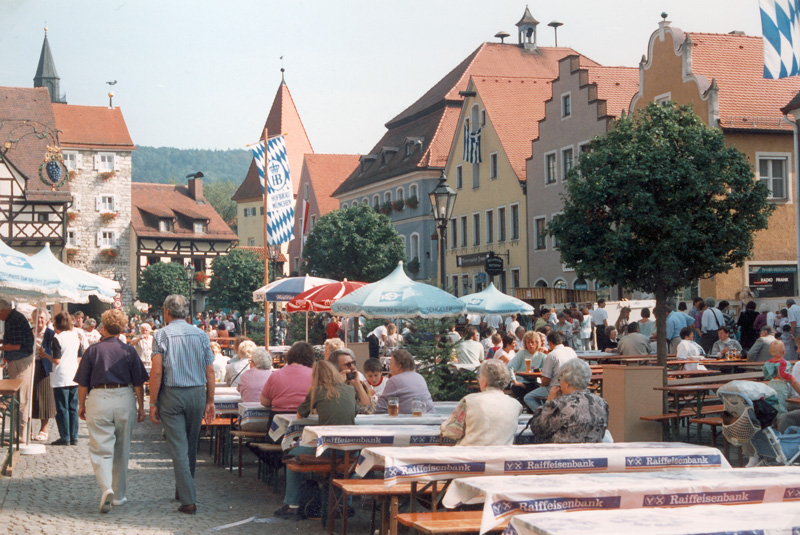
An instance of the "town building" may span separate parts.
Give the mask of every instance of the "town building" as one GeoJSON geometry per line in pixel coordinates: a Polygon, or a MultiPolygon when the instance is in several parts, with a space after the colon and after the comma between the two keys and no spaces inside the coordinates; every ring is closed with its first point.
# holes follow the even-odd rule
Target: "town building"
{"type": "MultiPolygon", "coordinates": [[[[796,229],[797,194],[793,148],[793,124],[780,111],[796,95],[800,80],[798,76],[774,80],[764,78],[763,47],[762,38],[735,32],[728,34],[689,33],[673,26],[665,18],[649,39],[647,51],[639,66],[640,76],[639,90],[630,103],[632,114],[652,102],[672,101],[678,104],[691,104],[695,112],[705,123],[722,131],[729,146],[735,147],[746,155],[753,168],[755,179],[762,181],[770,188],[770,201],[776,206],[767,228],[756,235],[752,256],[743,267],[735,267],[726,273],[698,281],[695,291],[701,295],[732,300],[746,285],[754,290],[759,298],[798,296],[796,229]]],[[[687,211],[698,208],[687,205],[687,211]]]]}
{"type": "MultiPolygon", "coordinates": [[[[556,241],[545,233],[547,225],[563,206],[562,196],[566,194],[567,174],[578,162],[579,155],[588,149],[591,138],[605,134],[613,126],[614,122],[628,107],[631,99],[638,89],[639,74],[637,68],[587,65],[580,55],[569,55],[558,62],[558,76],[548,88],[549,94],[543,106],[543,113],[538,122],[538,135],[533,136],[526,166],[527,182],[527,216],[526,221],[528,278],[525,283],[528,287],[522,296],[535,301],[539,294],[543,296],[548,292],[534,289],[550,288],[597,292],[598,297],[611,298],[610,289],[593,281],[578,279],[573,267],[562,264],[556,241]]],[[[568,300],[578,302],[586,300],[577,296],[568,300]]],[[[555,302],[543,297],[544,302],[555,302]]]]}

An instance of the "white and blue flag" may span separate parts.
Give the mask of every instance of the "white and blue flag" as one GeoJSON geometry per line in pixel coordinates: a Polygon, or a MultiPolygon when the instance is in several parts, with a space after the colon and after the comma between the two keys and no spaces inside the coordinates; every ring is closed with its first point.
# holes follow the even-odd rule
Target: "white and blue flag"
{"type": "Polygon", "coordinates": [[[464,146],[463,159],[465,162],[476,163],[481,163],[480,145],[481,143],[481,129],[479,128],[474,132],[470,133],[468,123],[465,121],[464,128],[464,146]]]}
{"type": "Polygon", "coordinates": [[[267,215],[265,223],[267,227],[267,244],[275,245],[287,242],[294,238],[294,204],[293,191],[284,135],[268,139],[266,154],[263,141],[251,146],[251,150],[256,163],[263,194],[265,189],[265,155],[266,157],[267,193],[267,215]]]}
{"type": "Polygon", "coordinates": [[[800,0],[759,0],[762,25],[764,56],[764,78],[771,79],[783,78],[800,74],[800,0]]]}

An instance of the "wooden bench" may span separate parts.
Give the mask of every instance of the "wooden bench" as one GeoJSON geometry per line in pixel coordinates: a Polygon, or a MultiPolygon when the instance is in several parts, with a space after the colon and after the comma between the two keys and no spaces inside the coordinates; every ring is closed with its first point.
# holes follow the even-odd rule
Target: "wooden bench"
{"type": "MultiPolygon", "coordinates": [[[[657,415],[644,416],[640,417],[641,420],[657,422],[664,424],[672,423],[675,428],[677,437],[677,421],[683,418],[689,418],[689,423],[694,423],[693,418],[697,418],[697,410],[693,406],[682,409],[680,415],[675,412],[657,415]]],[[[720,404],[704,405],[700,412],[701,416],[718,414],[724,411],[724,405],[720,404]]],[[[687,426],[687,440],[689,433],[688,424],[687,426]]],[[[699,429],[698,434],[699,437],[699,429]]]]}
{"type": "Polygon", "coordinates": [[[281,468],[285,466],[282,461],[283,452],[280,445],[271,443],[262,443],[250,442],[247,445],[256,456],[258,460],[258,479],[266,484],[270,484],[276,493],[278,490],[278,475],[281,468]]]}
{"type": "MultiPolygon", "coordinates": [[[[266,434],[263,432],[257,432],[236,430],[232,430],[230,433],[232,438],[238,439],[238,477],[242,478],[242,451],[243,441],[246,439],[251,439],[254,441],[265,439],[266,434]]],[[[233,471],[233,463],[230,463],[230,470],[233,471]]]]}
{"type": "MultiPolygon", "coordinates": [[[[333,479],[333,485],[341,490],[342,495],[341,502],[345,508],[350,496],[364,496],[371,497],[381,504],[381,533],[387,533],[390,521],[395,524],[392,533],[396,533],[396,520],[398,505],[398,497],[403,496],[410,496],[412,492],[412,483],[402,483],[396,484],[391,487],[386,487],[383,479],[333,479]],[[390,510],[395,515],[387,514],[387,500],[390,500],[390,510]]],[[[347,531],[347,514],[341,514],[342,524],[341,534],[345,535],[347,531]]],[[[370,533],[374,533],[375,529],[374,508],[371,522],[370,533]]],[[[431,489],[419,492],[425,494],[431,494],[431,489]]]]}
{"type": "MultiPolygon", "coordinates": [[[[483,511],[449,511],[447,512],[407,513],[395,515],[400,524],[417,530],[426,534],[460,534],[479,533],[483,511]]],[[[499,533],[505,530],[508,522],[507,520],[500,525],[492,529],[488,533],[499,533]]]]}

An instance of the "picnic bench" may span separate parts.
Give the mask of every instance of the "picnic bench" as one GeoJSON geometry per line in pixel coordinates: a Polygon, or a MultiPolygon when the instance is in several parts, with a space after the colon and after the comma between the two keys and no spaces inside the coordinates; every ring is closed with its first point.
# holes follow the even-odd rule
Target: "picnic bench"
{"type": "MultiPolygon", "coordinates": [[[[482,516],[482,511],[449,511],[447,512],[409,513],[397,514],[397,520],[401,524],[426,534],[465,534],[478,533],[480,529],[482,516]]],[[[487,532],[491,533],[502,533],[507,525],[506,521],[487,532]]]]}

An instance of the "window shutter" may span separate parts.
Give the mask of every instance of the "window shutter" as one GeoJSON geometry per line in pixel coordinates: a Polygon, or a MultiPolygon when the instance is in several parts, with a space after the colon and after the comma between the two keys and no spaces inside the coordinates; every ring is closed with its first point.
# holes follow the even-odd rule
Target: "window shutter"
{"type": "Polygon", "coordinates": [[[100,168],[100,158],[99,154],[95,154],[93,157],[94,161],[94,169],[97,170],[100,168]]]}
{"type": "Polygon", "coordinates": [[[96,195],[96,211],[100,211],[101,210],[102,202],[102,196],[98,195],[97,197],[96,195]]]}
{"type": "Polygon", "coordinates": [[[115,153],[113,156],[113,168],[116,172],[120,170],[120,158],[115,153]]]}
{"type": "Polygon", "coordinates": [[[81,211],[81,197],[77,196],[75,198],[74,196],[73,209],[76,211],[81,211]]]}
{"type": "Polygon", "coordinates": [[[101,246],[102,242],[102,231],[98,231],[96,235],[96,244],[99,248],[101,246]]]}
{"type": "Polygon", "coordinates": [[[119,244],[119,236],[117,230],[113,231],[113,241],[114,247],[117,247],[119,244]]]}
{"type": "Polygon", "coordinates": [[[117,202],[117,197],[116,195],[112,195],[112,211],[117,212],[119,212],[119,210],[117,202]]]}
{"type": "Polygon", "coordinates": [[[80,152],[76,152],[75,164],[76,170],[81,168],[82,162],[82,155],[80,152]]]}

